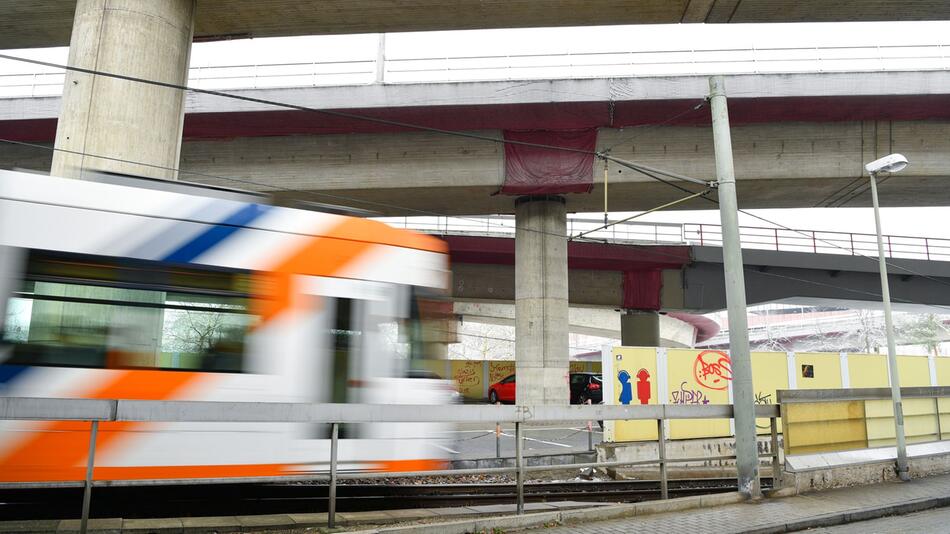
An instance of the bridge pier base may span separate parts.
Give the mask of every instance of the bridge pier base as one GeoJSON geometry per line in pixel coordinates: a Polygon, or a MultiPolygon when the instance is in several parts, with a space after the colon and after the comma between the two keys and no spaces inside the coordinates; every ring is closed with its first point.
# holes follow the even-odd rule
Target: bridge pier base
{"type": "Polygon", "coordinates": [[[569,363],[568,272],[566,230],[566,201],[562,196],[539,195],[516,198],[515,295],[516,371],[517,375],[516,396],[518,405],[569,404],[569,389],[568,385],[569,363]]]}
{"type": "Polygon", "coordinates": [[[659,312],[652,310],[637,310],[629,309],[622,312],[620,325],[622,346],[633,346],[656,347],[661,346],[659,319],[659,312]]]}
{"type": "MultiPolygon", "coordinates": [[[[185,96],[182,90],[71,71],[66,74],[60,114],[54,147],[71,152],[56,151],[53,156],[51,175],[81,179],[84,172],[97,170],[176,180],[180,153],[185,96]]],[[[187,84],[196,0],[165,0],[158,2],[123,0],[77,0],[68,60],[70,66],[176,84],[187,84]]]]}

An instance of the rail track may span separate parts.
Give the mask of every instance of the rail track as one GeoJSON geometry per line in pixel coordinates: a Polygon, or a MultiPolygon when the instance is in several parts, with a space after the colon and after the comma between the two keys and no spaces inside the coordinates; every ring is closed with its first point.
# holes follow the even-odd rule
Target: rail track
{"type": "MultiPolygon", "coordinates": [[[[324,512],[328,502],[328,486],[314,484],[214,484],[216,485],[96,487],[93,491],[91,517],[151,518],[191,516],[213,516],[324,512]]],[[[514,503],[516,498],[515,484],[421,484],[343,484],[337,488],[337,508],[340,512],[416,508],[454,507],[514,503]]],[[[632,502],[660,499],[658,481],[631,481],[535,482],[525,484],[525,502],[571,501],[632,502]]],[[[79,516],[82,489],[77,488],[0,490],[0,520],[75,518],[79,516]]],[[[736,479],[720,478],[670,480],[668,493],[673,497],[732,491],[736,490],[736,479]]],[[[763,485],[771,485],[771,479],[763,479],[763,485]]]]}

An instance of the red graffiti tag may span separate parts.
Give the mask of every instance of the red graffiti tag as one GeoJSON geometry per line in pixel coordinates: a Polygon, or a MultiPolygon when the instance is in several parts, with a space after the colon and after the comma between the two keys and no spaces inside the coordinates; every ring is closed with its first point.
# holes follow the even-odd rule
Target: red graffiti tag
{"type": "Polygon", "coordinates": [[[699,385],[706,388],[716,390],[725,390],[728,386],[727,382],[732,380],[731,365],[731,361],[728,355],[720,351],[708,350],[700,353],[697,357],[694,364],[694,378],[699,385]]]}

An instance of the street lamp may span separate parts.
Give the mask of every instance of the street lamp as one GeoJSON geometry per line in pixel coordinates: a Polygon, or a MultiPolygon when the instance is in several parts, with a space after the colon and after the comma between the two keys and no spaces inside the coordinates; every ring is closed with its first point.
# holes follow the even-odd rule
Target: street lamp
{"type": "Polygon", "coordinates": [[[898,476],[902,480],[906,481],[910,479],[908,468],[900,385],[896,355],[896,345],[894,335],[890,298],[880,216],[876,179],[876,174],[899,172],[907,166],[908,160],[902,154],[892,154],[866,164],[865,168],[869,174],[877,237],[878,250],[886,333],[888,352],[888,364],[890,372],[891,392],[895,425],[898,476]]]}

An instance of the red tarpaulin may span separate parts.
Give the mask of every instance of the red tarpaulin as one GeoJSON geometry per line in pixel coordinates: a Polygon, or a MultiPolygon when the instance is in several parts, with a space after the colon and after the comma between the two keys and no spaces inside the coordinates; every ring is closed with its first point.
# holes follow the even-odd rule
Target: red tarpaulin
{"type": "Polygon", "coordinates": [[[596,129],[557,131],[542,130],[534,131],[504,131],[505,140],[568,148],[585,152],[576,152],[509,143],[505,145],[505,180],[500,192],[504,194],[517,195],[574,193],[589,193],[593,186],[593,167],[597,133],[596,129]]]}
{"type": "Polygon", "coordinates": [[[646,270],[644,271],[624,271],[623,286],[623,307],[627,309],[648,310],[660,310],[660,291],[662,287],[661,270],[646,270]]]}

